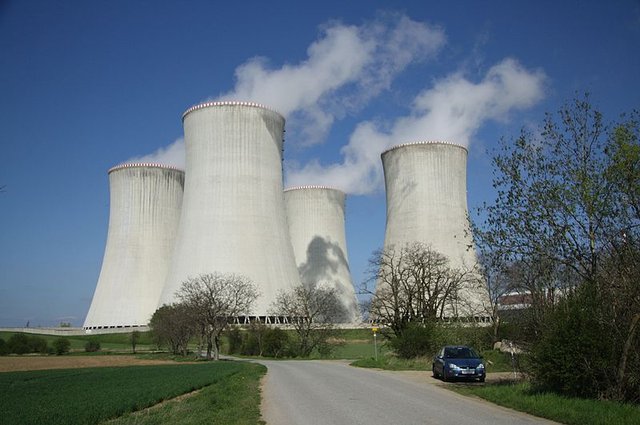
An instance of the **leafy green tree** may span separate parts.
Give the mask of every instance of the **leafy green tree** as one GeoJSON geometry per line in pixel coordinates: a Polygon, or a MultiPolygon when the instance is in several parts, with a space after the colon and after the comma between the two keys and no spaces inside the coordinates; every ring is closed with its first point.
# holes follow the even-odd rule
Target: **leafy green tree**
{"type": "Polygon", "coordinates": [[[21,354],[25,354],[31,352],[32,350],[28,336],[22,333],[13,334],[8,340],[7,343],[9,353],[21,354]]]}
{"type": "Polygon", "coordinates": [[[579,351],[582,377],[588,376],[599,397],[622,399],[637,397],[640,379],[636,362],[639,342],[640,296],[638,292],[640,249],[640,157],[638,112],[623,116],[619,122],[607,123],[586,96],[565,106],[556,114],[547,114],[540,134],[525,131],[512,143],[503,140],[500,151],[494,156],[494,184],[497,194],[495,202],[482,208],[484,220],[475,226],[478,245],[487,244],[498,255],[512,287],[528,292],[533,300],[532,309],[533,377],[541,386],[571,394],[581,394],[579,387],[587,383],[564,378],[570,369],[559,366],[557,361],[570,362],[566,346],[571,345],[579,351]],[[600,356],[593,349],[594,334],[606,335],[607,349],[600,356]],[[551,358],[556,359],[555,367],[543,366],[551,358]],[[597,378],[603,369],[611,379],[597,378]]]}
{"type": "Polygon", "coordinates": [[[196,335],[196,325],[195,321],[192,317],[191,312],[184,304],[173,304],[171,305],[164,305],[155,311],[149,323],[153,339],[158,346],[167,346],[173,354],[186,356],[188,352],[188,344],[190,339],[196,335]]]}
{"type": "Polygon", "coordinates": [[[70,350],[71,343],[68,339],[63,337],[59,337],[54,340],[52,344],[53,346],[54,351],[56,355],[62,355],[68,353],[70,350]]]}

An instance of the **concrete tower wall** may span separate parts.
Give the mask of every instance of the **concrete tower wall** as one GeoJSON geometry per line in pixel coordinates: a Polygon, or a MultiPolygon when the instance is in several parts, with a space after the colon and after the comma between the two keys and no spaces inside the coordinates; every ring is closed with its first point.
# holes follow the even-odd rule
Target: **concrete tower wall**
{"type": "Polygon", "coordinates": [[[288,290],[300,284],[289,237],[285,214],[282,177],[282,158],[284,117],[258,104],[239,102],[213,102],[193,106],[183,116],[187,171],[183,206],[172,264],[160,303],[175,302],[175,293],[186,279],[200,274],[216,272],[240,274],[252,279],[261,294],[254,307],[253,315],[266,316],[279,290],[288,290]]]}
{"type": "MultiPolygon", "coordinates": [[[[423,142],[400,145],[383,152],[382,157],[385,178],[387,207],[387,219],[384,246],[400,248],[410,243],[417,242],[424,243],[449,258],[451,267],[473,268],[477,261],[475,251],[467,248],[473,244],[469,233],[466,182],[467,151],[464,147],[448,143],[438,142],[423,142]]],[[[476,308],[487,301],[486,292],[482,289],[475,290],[469,289],[464,296],[476,308]]]]}
{"type": "Polygon", "coordinates": [[[156,309],[163,289],[180,215],[183,194],[184,172],[173,168],[154,164],[126,164],[109,169],[110,195],[110,214],[107,239],[102,267],[91,305],[84,324],[87,329],[136,326],[146,325],[156,309]]]}
{"type": "Polygon", "coordinates": [[[303,285],[315,284],[336,289],[347,316],[342,318],[346,323],[360,323],[361,319],[349,268],[345,231],[345,194],[339,190],[320,186],[304,186],[287,189],[284,193],[289,230],[295,258],[303,285]]]}

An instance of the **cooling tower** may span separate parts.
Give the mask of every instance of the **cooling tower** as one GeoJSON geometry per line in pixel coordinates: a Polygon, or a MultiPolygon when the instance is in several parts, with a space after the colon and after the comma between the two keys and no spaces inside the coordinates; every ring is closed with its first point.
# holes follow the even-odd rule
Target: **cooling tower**
{"type": "Polygon", "coordinates": [[[286,189],[284,193],[287,217],[292,246],[302,285],[314,284],[335,289],[345,310],[345,316],[339,319],[345,323],[361,323],[361,318],[349,268],[345,234],[345,195],[343,191],[321,186],[303,186],[286,189]]]}
{"type": "MultiPolygon", "coordinates": [[[[384,247],[400,248],[408,244],[416,242],[424,243],[447,257],[452,267],[471,269],[476,265],[476,255],[474,249],[467,249],[473,245],[468,222],[466,175],[467,149],[462,146],[440,142],[421,142],[398,145],[382,153],[386,189],[387,217],[384,247]]],[[[469,313],[477,312],[482,309],[482,304],[488,302],[486,291],[482,288],[469,288],[461,293],[465,304],[471,306],[469,313]]]]}
{"type": "Polygon", "coordinates": [[[107,239],[102,267],[91,305],[84,325],[84,329],[96,329],[147,325],[158,304],[166,277],[179,220],[183,194],[184,172],[167,166],[145,163],[120,165],[109,170],[110,194],[110,214],[107,239]]]}
{"type": "Polygon", "coordinates": [[[251,279],[261,294],[254,306],[252,316],[267,316],[271,304],[280,290],[288,291],[300,284],[288,232],[284,204],[282,173],[282,158],[284,118],[276,112],[257,104],[241,102],[211,102],[194,106],[184,113],[183,118],[187,170],[183,206],[172,264],[160,303],[174,302],[176,292],[187,278],[213,272],[241,274],[251,279]]]}

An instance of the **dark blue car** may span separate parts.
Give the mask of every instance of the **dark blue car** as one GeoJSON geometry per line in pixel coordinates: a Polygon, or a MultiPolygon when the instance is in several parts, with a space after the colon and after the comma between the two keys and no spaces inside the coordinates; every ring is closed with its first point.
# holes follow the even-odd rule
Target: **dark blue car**
{"type": "Polygon", "coordinates": [[[432,365],[433,376],[437,378],[442,378],[443,381],[452,380],[456,378],[478,380],[483,383],[486,377],[485,366],[481,357],[476,351],[469,347],[465,346],[444,346],[434,358],[432,365]]]}

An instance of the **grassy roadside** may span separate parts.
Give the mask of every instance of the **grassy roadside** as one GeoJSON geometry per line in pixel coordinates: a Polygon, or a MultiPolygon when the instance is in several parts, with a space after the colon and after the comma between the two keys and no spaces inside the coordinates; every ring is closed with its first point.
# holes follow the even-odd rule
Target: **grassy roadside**
{"type": "Polygon", "coordinates": [[[256,364],[242,363],[246,366],[238,372],[180,400],[172,400],[142,411],[126,414],[118,418],[104,423],[110,425],[197,424],[223,423],[230,425],[246,425],[265,424],[260,418],[260,380],[266,371],[266,367],[256,364]]]}
{"type": "Polygon", "coordinates": [[[16,424],[40,423],[55,424],[95,424],[124,415],[118,423],[206,423],[255,424],[260,423],[259,402],[259,380],[267,369],[260,365],[241,362],[203,362],[198,364],[173,364],[161,366],[139,366],[11,372],[0,373],[0,422],[16,424]],[[155,409],[151,409],[139,415],[129,414],[195,390],[199,392],[180,401],[170,401],[155,409]]]}
{"type": "Polygon", "coordinates": [[[445,387],[461,394],[480,397],[496,404],[569,425],[599,425],[603,424],[632,425],[640,424],[640,406],[599,400],[592,400],[564,397],[551,393],[542,393],[534,391],[527,381],[513,384],[489,384],[482,386],[463,386],[453,385],[445,387]]]}
{"type": "MultiPolygon", "coordinates": [[[[402,359],[394,356],[386,355],[384,354],[379,356],[377,361],[370,357],[359,359],[350,364],[353,366],[367,368],[376,368],[388,370],[419,370],[430,371],[432,367],[432,357],[421,357],[410,359],[402,359]]],[[[500,352],[495,350],[486,350],[481,353],[485,361],[486,368],[488,373],[497,372],[508,372],[513,371],[511,357],[509,354],[500,352]]]]}

